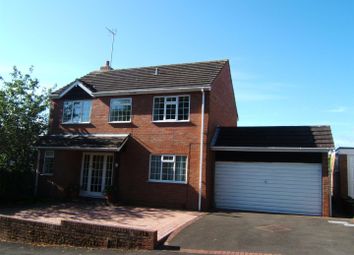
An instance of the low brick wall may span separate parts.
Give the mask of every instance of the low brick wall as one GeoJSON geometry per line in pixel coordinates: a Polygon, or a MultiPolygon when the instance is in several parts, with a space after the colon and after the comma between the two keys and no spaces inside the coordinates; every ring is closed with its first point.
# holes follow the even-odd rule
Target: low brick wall
{"type": "Polygon", "coordinates": [[[63,220],[60,225],[51,224],[21,219],[5,216],[0,216],[0,238],[11,241],[18,241],[49,244],[78,246],[85,247],[98,247],[117,248],[140,249],[154,249],[157,243],[157,231],[148,231],[142,230],[92,224],[63,220]]]}

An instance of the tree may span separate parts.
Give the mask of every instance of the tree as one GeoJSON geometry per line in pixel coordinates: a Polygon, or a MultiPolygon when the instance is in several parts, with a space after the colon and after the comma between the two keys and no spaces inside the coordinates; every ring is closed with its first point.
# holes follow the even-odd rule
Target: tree
{"type": "MultiPolygon", "coordinates": [[[[36,153],[35,144],[38,139],[39,135],[44,134],[47,128],[49,97],[50,90],[40,89],[38,79],[30,77],[34,68],[31,67],[28,74],[23,74],[14,66],[13,71],[10,75],[10,81],[5,81],[0,75],[0,172],[14,173],[15,172],[24,174],[33,173],[36,162],[36,153]]],[[[8,186],[9,183],[1,185],[5,181],[0,175],[0,196],[4,189],[4,185],[8,186]]]]}

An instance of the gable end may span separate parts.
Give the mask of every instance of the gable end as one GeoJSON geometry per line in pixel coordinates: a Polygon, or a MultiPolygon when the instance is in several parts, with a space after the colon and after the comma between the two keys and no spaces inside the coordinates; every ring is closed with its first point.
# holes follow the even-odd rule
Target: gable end
{"type": "Polygon", "coordinates": [[[61,98],[68,94],[70,92],[78,88],[79,88],[83,91],[88,95],[91,97],[94,97],[93,92],[84,85],[83,84],[83,83],[78,80],[77,80],[74,82],[69,86],[61,93],[59,94],[58,98],[61,98]]]}

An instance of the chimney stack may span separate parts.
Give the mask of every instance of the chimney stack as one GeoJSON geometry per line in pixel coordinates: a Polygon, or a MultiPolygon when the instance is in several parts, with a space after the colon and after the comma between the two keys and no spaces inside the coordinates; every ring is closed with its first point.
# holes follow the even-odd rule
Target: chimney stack
{"type": "Polygon", "coordinates": [[[107,60],[105,66],[100,67],[100,71],[104,72],[107,71],[113,70],[113,68],[111,68],[109,60],[108,62],[107,60]]]}

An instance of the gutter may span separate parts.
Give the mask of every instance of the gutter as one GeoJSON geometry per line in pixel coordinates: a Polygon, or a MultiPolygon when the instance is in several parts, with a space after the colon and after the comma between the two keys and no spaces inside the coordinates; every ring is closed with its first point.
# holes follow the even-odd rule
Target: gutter
{"type": "Polygon", "coordinates": [[[262,147],[242,146],[211,146],[211,150],[216,151],[231,151],[252,152],[310,152],[315,153],[315,152],[319,153],[328,152],[332,150],[333,150],[333,148],[329,148],[325,147],[326,148],[308,147],[262,147]]]}
{"type": "Polygon", "coordinates": [[[93,147],[88,147],[72,146],[68,147],[56,146],[38,146],[37,149],[41,149],[64,150],[71,150],[88,151],[97,151],[118,152],[121,150],[122,146],[121,146],[118,148],[113,148],[105,147],[101,148],[93,147]]]}
{"type": "MultiPolygon", "coordinates": [[[[210,91],[211,87],[208,85],[201,85],[203,86],[195,87],[183,87],[163,88],[159,88],[139,89],[117,90],[110,91],[94,92],[90,93],[90,94],[93,98],[96,97],[108,96],[129,95],[150,94],[171,93],[195,92],[197,92],[201,90],[210,91]]],[[[51,99],[57,99],[61,98],[64,94],[65,93],[57,94],[52,93],[50,96],[51,99]]],[[[66,93],[68,92],[68,88],[65,92],[66,93]]]]}
{"type": "Polygon", "coordinates": [[[51,134],[46,136],[59,137],[71,137],[75,136],[82,137],[127,137],[131,134],[119,134],[101,133],[65,133],[61,134],[51,134]]]}
{"type": "Polygon", "coordinates": [[[202,201],[202,185],[203,171],[202,173],[203,167],[203,154],[204,132],[204,121],[205,101],[205,92],[203,88],[201,90],[202,96],[201,115],[201,121],[200,140],[200,151],[199,170],[199,184],[198,203],[198,210],[201,211],[202,201]]]}

